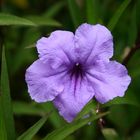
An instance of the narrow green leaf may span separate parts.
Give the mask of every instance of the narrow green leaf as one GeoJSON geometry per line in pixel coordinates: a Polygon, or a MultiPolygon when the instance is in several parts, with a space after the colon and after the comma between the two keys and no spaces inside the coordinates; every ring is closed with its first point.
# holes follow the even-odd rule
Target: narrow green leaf
{"type": "Polygon", "coordinates": [[[69,10],[74,24],[75,28],[80,25],[83,21],[79,6],[77,4],[75,0],[67,0],[68,2],[69,10]]]}
{"type": "Polygon", "coordinates": [[[13,25],[28,26],[36,26],[33,22],[24,18],[23,18],[13,15],[2,13],[0,13],[0,25],[13,25]]]}
{"type": "Polygon", "coordinates": [[[34,43],[32,44],[31,44],[25,47],[25,49],[35,48],[36,44],[34,43]]]}
{"type": "Polygon", "coordinates": [[[113,16],[110,20],[108,24],[108,28],[112,31],[115,27],[119,20],[121,16],[131,1],[132,0],[125,0],[120,6],[113,16]]]}
{"type": "Polygon", "coordinates": [[[5,49],[3,45],[2,55],[2,59],[1,74],[1,105],[2,111],[4,118],[4,122],[7,134],[7,136],[8,140],[15,140],[15,133],[14,122],[12,108],[10,93],[9,83],[8,74],[6,61],[5,54],[5,49]]]}
{"type": "Polygon", "coordinates": [[[104,128],[103,130],[102,128],[102,132],[106,140],[120,140],[120,139],[117,133],[114,129],[108,128],[104,128]]]}
{"type": "Polygon", "coordinates": [[[102,105],[102,107],[110,106],[115,105],[125,104],[132,105],[139,107],[140,107],[140,105],[136,97],[137,96],[133,96],[133,92],[129,89],[129,90],[124,97],[118,97],[112,100],[107,103],[102,105]]]}
{"type": "Polygon", "coordinates": [[[49,117],[49,122],[51,122],[52,126],[55,128],[60,128],[62,126],[63,122],[62,116],[61,118],[59,114],[58,113],[58,112],[54,107],[53,103],[51,102],[48,102],[40,104],[43,109],[47,112],[50,112],[48,111],[53,110],[53,114],[52,112],[51,117],[49,117]]]}
{"type": "Polygon", "coordinates": [[[137,28],[137,24],[136,11],[136,4],[135,4],[132,10],[131,15],[130,28],[128,28],[128,44],[129,46],[133,46],[135,44],[137,36],[138,29],[137,28]]]}
{"type": "Polygon", "coordinates": [[[3,140],[7,140],[7,134],[5,126],[4,119],[3,110],[1,102],[1,95],[0,97],[0,138],[3,140]]]}
{"type": "Polygon", "coordinates": [[[66,2],[64,1],[59,1],[57,2],[52,6],[48,9],[47,10],[43,15],[44,16],[48,18],[52,18],[53,17],[57,14],[59,13],[59,12],[64,6],[66,2]]]}
{"type": "Polygon", "coordinates": [[[109,108],[110,114],[107,116],[108,120],[112,123],[110,124],[114,124],[112,125],[117,127],[114,127],[118,129],[116,130],[119,130],[119,132],[127,132],[133,127],[136,122],[137,124],[137,120],[139,117],[139,108],[135,107],[136,106],[124,105],[114,105],[116,106],[112,106],[109,108]]]}
{"type": "Polygon", "coordinates": [[[43,16],[30,16],[26,17],[26,18],[34,23],[38,26],[57,26],[55,27],[60,26],[61,26],[61,24],[55,20],[53,19],[47,18],[43,16]]]}
{"type": "Polygon", "coordinates": [[[48,118],[50,114],[50,113],[46,116],[45,116],[42,118],[36,123],[25,132],[19,137],[18,138],[17,140],[31,140],[43,125],[46,121],[48,118]]]}
{"type": "Polygon", "coordinates": [[[138,130],[135,130],[134,134],[132,135],[131,140],[139,140],[140,138],[140,129],[136,129],[138,130]]]}
{"type": "Polygon", "coordinates": [[[14,114],[19,115],[37,115],[41,116],[46,113],[46,111],[40,107],[38,107],[30,103],[29,105],[29,103],[21,102],[14,101],[13,104],[13,108],[14,114]]]}
{"type": "Polygon", "coordinates": [[[88,23],[95,24],[98,22],[98,17],[99,19],[98,14],[98,7],[99,9],[98,5],[98,1],[96,0],[86,0],[86,5],[87,19],[88,23]]]}
{"type": "Polygon", "coordinates": [[[100,118],[100,117],[104,117],[102,116],[107,115],[107,113],[103,113],[103,114],[92,116],[88,118],[79,120],[71,123],[69,124],[67,124],[61,128],[57,129],[51,133],[46,136],[43,140],[62,140],[75,131],[82,127],[90,122],[91,122],[100,118]]]}
{"type": "MultiPolygon", "coordinates": [[[[133,69],[131,73],[132,78],[134,79],[140,76],[140,67],[135,67],[137,68],[133,67],[133,69]]],[[[135,60],[135,59],[134,58],[134,60],[135,60]]],[[[133,61],[132,62],[133,64],[133,61]]],[[[135,64],[135,66],[136,66],[136,65],[135,64]]],[[[132,67],[132,66],[131,65],[131,67],[132,67]]]]}
{"type": "Polygon", "coordinates": [[[74,119],[77,120],[81,118],[90,113],[96,113],[95,109],[96,111],[96,102],[92,100],[82,109],[82,111],[77,115],[78,116],[74,119]]]}

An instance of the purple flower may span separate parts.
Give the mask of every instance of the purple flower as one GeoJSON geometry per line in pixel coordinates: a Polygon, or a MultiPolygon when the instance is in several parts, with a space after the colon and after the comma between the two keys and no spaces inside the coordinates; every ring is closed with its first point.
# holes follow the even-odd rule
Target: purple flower
{"type": "Polygon", "coordinates": [[[126,68],[121,64],[115,61],[109,61],[113,54],[113,39],[111,34],[109,30],[105,27],[99,24],[95,25],[91,25],[85,23],[78,27],[74,35],[72,32],[59,30],[54,32],[47,38],[43,37],[38,41],[36,46],[39,54],[39,59],[34,62],[26,71],[26,80],[28,87],[28,91],[30,94],[31,98],[37,102],[53,101],[54,105],[58,108],[60,114],[70,123],[74,118],[91,99],[94,98],[101,103],[105,103],[110,100],[118,96],[122,97],[128,86],[131,80],[131,79],[128,75],[126,68]]]}

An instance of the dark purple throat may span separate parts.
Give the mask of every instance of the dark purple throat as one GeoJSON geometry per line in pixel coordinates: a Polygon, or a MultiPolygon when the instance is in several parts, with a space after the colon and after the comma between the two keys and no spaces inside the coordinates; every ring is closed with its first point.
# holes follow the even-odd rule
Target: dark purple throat
{"type": "Polygon", "coordinates": [[[76,79],[80,77],[83,78],[84,74],[83,66],[79,63],[75,63],[71,70],[70,71],[70,76],[73,77],[73,75],[76,79]]]}

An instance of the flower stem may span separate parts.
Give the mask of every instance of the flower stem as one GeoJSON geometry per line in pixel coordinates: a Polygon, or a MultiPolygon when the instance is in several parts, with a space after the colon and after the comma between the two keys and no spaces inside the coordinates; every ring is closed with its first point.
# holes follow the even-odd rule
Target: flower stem
{"type": "Polygon", "coordinates": [[[139,32],[138,38],[134,47],[132,47],[127,55],[123,60],[122,63],[123,65],[127,65],[129,61],[138,49],[140,49],[140,38],[139,37],[140,33],[139,32]]]}
{"type": "Polygon", "coordinates": [[[140,49],[140,44],[139,44],[137,45],[136,45],[130,49],[129,53],[128,54],[124,59],[122,62],[123,65],[127,65],[129,61],[138,49],[140,49]]]}
{"type": "MultiPolygon", "coordinates": [[[[98,122],[100,129],[103,129],[104,127],[105,122],[102,117],[100,118],[99,118],[98,122]]],[[[100,104],[98,102],[97,106],[96,113],[99,114],[101,113],[100,104]]]]}

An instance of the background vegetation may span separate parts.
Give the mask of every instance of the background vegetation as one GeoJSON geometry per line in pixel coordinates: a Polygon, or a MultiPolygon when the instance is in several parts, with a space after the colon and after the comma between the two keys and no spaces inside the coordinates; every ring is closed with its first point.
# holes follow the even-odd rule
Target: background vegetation
{"type": "Polygon", "coordinates": [[[0,3],[0,42],[1,68],[0,117],[0,140],[16,140],[14,139],[23,140],[63,140],[61,139],[70,140],[78,140],[76,139],[85,140],[140,140],[140,60],[140,0],[2,0],[0,3]],[[26,69],[31,63],[37,59],[37,52],[35,46],[36,41],[42,36],[46,36],[56,29],[75,31],[77,26],[85,22],[93,24],[99,23],[108,27],[111,31],[114,37],[114,56],[113,58],[127,66],[129,73],[132,78],[132,82],[124,98],[117,98],[110,102],[104,105],[100,105],[100,112],[96,114],[97,104],[95,100],[91,101],[78,116],[74,122],[70,124],[68,124],[59,116],[57,111],[53,106],[51,102],[40,104],[36,103],[30,99],[24,77],[26,69]],[[92,114],[90,118],[81,119],[83,115],[88,113],[92,114]],[[109,111],[109,114],[103,113],[109,111]]]}

